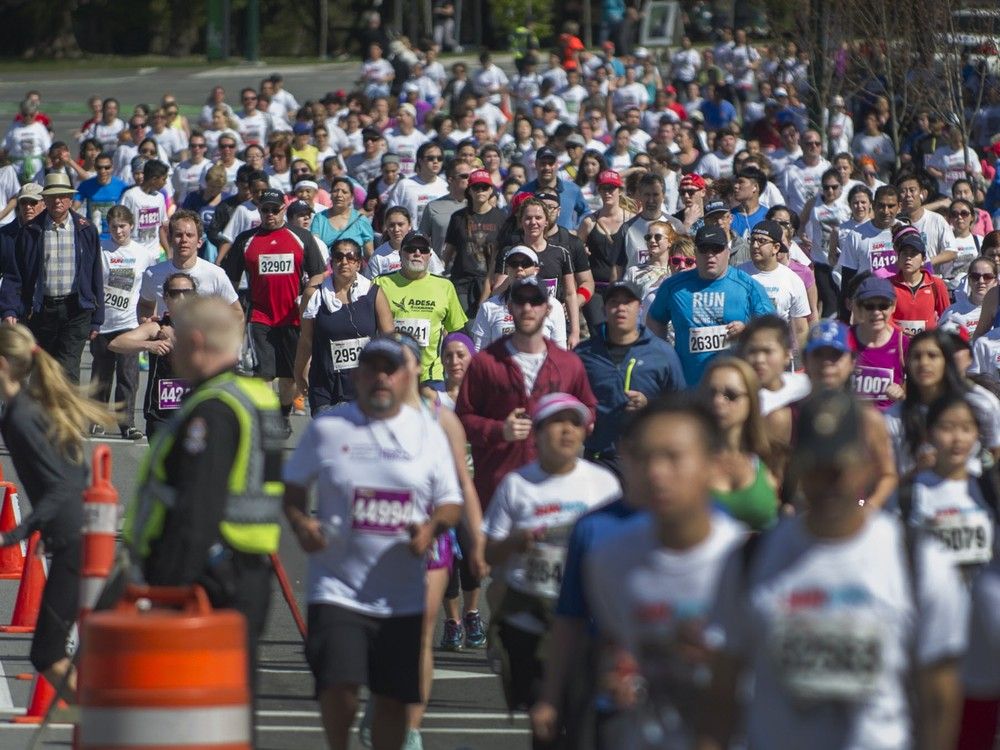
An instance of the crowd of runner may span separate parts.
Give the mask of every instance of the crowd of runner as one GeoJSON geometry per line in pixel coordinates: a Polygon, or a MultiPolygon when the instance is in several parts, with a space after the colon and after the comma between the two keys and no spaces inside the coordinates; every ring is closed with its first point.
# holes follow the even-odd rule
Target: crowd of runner
{"type": "Polygon", "coordinates": [[[994,555],[1000,498],[1000,234],[999,81],[988,80],[981,109],[915,113],[898,148],[890,138],[885,97],[833,98],[824,124],[813,128],[804,105],[808,60],[796,48],[761,54],[738,29],[711,48],[616,56],[613,43],[587,51],[569,26],[549,55],[528,51],[506,72],[484,51],[476,65],[441,63],[436,45],[370,43],[355,88],[300,102],[275,74],[234,94],[214,86],[196,115],[186,118],[173,95],[125,113],[115,98],[90,98],[91,117],[72,134],[53,134],[39,92],[28,92],[3,142],[8,163],[0,169],[0,317],[25,324],[75,383],[87,343],[101,401],[121,404],[120,435],[138,441],[164,427],[192,385],[172,370],[173,316],[193,296],[219,296],[247,321],[241,369],[275,385],[288,438],[294,412],[313,416],[284,467],[286,516],[309,561],[309,660],[330,748],[346,748],[364,684],[372,690],[361,739],[381,749],[422,747],[418,728],[432,688],[433,649],[478,649],[500,676],[510,710],[530,711],[535,748],[971,748],[993,748],[1000,709],[1000,566],[994,555]],[[957,116],[976,122],[966,144],[957,116]],[[137,394],[140,367],[149,369],[145,394],[137,394]],[[433,643],[443,605],[443,637],[433,643]]]}

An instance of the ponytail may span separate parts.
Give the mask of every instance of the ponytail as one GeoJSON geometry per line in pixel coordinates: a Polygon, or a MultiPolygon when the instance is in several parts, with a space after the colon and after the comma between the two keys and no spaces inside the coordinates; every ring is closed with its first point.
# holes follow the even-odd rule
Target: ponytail
{"type": "Polygon", "coordinates": [[[21,382],[27,381],[26,391],[38,403],[50,422],[48,436],[67,459],[79,463],[83,460],[82,450],[84,435],[94,423],[110,427],[118,424],[115,416],[106,406],[83,395],[67,378],[61,365],[39,346],[28,328],[20,324],[0,326],[0,356],[7,358],[11,371],[11,377],[21,382]]]}

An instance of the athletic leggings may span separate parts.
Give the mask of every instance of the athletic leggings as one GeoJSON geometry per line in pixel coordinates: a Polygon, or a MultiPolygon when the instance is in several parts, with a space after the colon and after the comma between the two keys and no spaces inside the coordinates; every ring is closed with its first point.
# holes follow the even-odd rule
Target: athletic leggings
{"type": "Polygon", "coordinates": [[[480,586],[480,580],[474,577],[469,566],[469,557],[468,552],[472,547],[468,533],[463,524],[459,524],[455,529],[462,555],[455,555],[451,575],[449,579],[445,594],[445,599],[456,599],[459,594],[459,584],[461,584],[461,590],[468,592],[477,590],[480,586]]]}

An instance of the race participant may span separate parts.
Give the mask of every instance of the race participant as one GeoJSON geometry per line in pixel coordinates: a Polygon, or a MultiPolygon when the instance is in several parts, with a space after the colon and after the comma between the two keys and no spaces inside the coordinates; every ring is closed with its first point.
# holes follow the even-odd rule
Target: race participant
{"type": "Polygon", "coordinates": [[[199,250],[199,254],[212,262],[217,257],[218,249],[212,240],[211,227],[214,221],[216,212],[224,204],[223,191],[226,182],[225,169],[220,165],[213,165],[204,174],[204,186],[196,189],[189,193],[180,207],[197,212],[202,220],[206,230],[205,240],[199,250]]]}
{"type": "Polygon", "coordinates": [[[179,208],[169,219],[168,233],[172,257],[147,269],[143,275],[137,316],[141,324],[154,315],[161,315],[167,310],[163,294],[164,283],[167,277],[178,272],[184,272],[195,280],[199,295],[220,296],[242,314],[236,291],[223,270],[214,264],[198,257],[197,252],[203,227],[199,216],[194,212],[179,208]]]}
{"type": "MultiPolygon", "coordinates": [[[[579,341],[579,300],[572,260],[568,248],[548,242],[547,235],[553,224],[553,219],[544,202],[537,198],[531,197],[521,202],[517,214],[522,234],[522,244],[535,252],[539,267],[538,278],[544,285],[553,304],[565,303],[568,314],[567,342],[571,348],[579,341]]],[[[496,267],[496,272],[488,291],[500,289],[506,277],[502,273],[502,268],[496,267]]],[[[498,257],[498,267],[501,261],[498,257]]]]}
{"type": "Polygon", "coordinates": [[[241,101],[243,105],[243,111],[238,113],[240,134],[245,144],[253,144],[262,145],[268,143],[268,136],[274,128],[273,119],[266,113],[257,108],[259,99],[257,91],[250,87],[242,89],[241,96],[241,101]]]}
{"type": "Polygon", "coordinates": [[[550,301],[536,276],[516,280],[511,286],[508,303],[514,322],[514,331],[478,353],[470,364],[459,393],[456,410],[468,434],[475,471],[476,488],[480,498],[490,498],[505,474],[533,460],[537,454],[528,413],[546,393],[567,392],[593,409],[597,402],[590,389],[583,366],[577,355],[560,349],[555,343],[544,338],[545,315],[550,301]]]}
{"type": "Polygon", "coordinates": [[[905,396],[904,383],[905,376],[904,363],[910,339],[893,322],[896,300],[895,287],[887,280],[870,274],[854,279],[852,299],[854,324],[850,330],[851,349],[858,354],[853,383],[856,396],[870,402],[881,411],[888,409],[893,402],[901,400],[905,396]]]}
{"type": "Polygon", "coordinates": [[[828,255],[830,265],[838,279],[841,271],[839,266],[847,234],[870,219],[873,214],[873,197],[871,192],[866,186],[858,184],[848,191],[847,202],[851,212],[849,218],[841,223],[836,232],[831,234],[828,255]]]}
{"type": "MultiPolygon", "coordinates": [[[[653,222],[668,223],[678,235],[685,233],[683,225],[663,210],[664,192],[663,181],[658,175],[647,173],[640,178],[637,189],[641,212],[625,223],[623,228],[624,236],[621,250],[615,262],[618,268],[618,278],[623,278],[626,270],[631,267],[644,264],[648,259],[645,236],[649,233],[650,226],[653,222]]],[[[671,243],[676,237],[670,237],[671,243]]]]}
{"type": "Polygon", "coordinates": [[[789,324],[793,333],[794,351],[800,351],[808,334],[810,307],[804,284],[796,273],[778,261],[778,252],[785,244],[783,228],[775,220],[762,220],[754,226],[750,237],[751,249],[751,262],[738,267],[763,287],[778,316],[789,324]]]}
{"type": "Polygon", "coordinates": [[[475,170],[469,173],[467,189],[465,193],[467,205],[451,215],[442,255],[443,264],[450,269],[449,277],[455,285],[460,300],[467,315],[475,317],[485,284],[500,250],[498,246],[498,234],[507,214],[496,205],[496,193],[489,173],[485,170],[475,170]]]}
{"type": "Polygon", "coordinates": [[[9,274],[17,275],[16,261],[17,255],[15,250],[17,235],[22,227],[39,215],[45,208],[42,196],[42,186],[36,183],[27,183],[16,191],[14,200],[16,204],[14,221],[0,226],[0,285],[3,277],[9,274]]]}
{"type": "MultiPolygon", "coordinates": [[[[741,335],[737,354],[753,368],[760,382],[759,397],[761,415],[767,420],[773,436],[775,420],[786,422],[791,413],[788,407],[806,397],[810,391],[809,378],[803,373],[789,371],[791,360],[790,329],[786,321],[775,315],[765,315],[752,319],[741,335]],[[773,420],[769,418],[771,414],[777,414],[773,420]],[[776,412],[785,412],[781,416],[776,412]]],[[[790,423],[786,423],[789,430],[785,442],[790,439],[790,423]]]]}
{"type": "Polygon", "coordinates": [[[857,501],[873,473],[865,452],[863,406],[846,393],[822,392],[803,402],[791,464],[796,468],[807,502],[805,510],[729,558],[717,595],[713,621],[719,628],[712,683],[700,728],[699,750],[725,748],[736,725],[738,684],[749,672],[755,687],[745,714],[748,745],[756,747],[830,747],[907,748],[913,736],[917,747],[952,748],[958,726],[960,698],[956,661],[965,650],[968,598],[944,550],[922,537],[915,537],[889,515],[868,513],[857,501]],[[911,686],[918,692],[912,704],[907,693],[911,686]]]}
{"type": "MultiPolygon", "coordinates": [[[[893,446],[900,476],[910,474],[914,468],[926,468],[922,461],[927,436],[926,419],[928,408],[942,398],[962,397],[966,399],[975,412],[984,449],[996,453],[1000,450],[1000,401],[987,389],[966,379],[958,364],[959,340],[950,333],[937,329],[919,334],[912,339],[906,358],[906,396],[887,410],[884,415],[893,446]]],[[[976,476],[983,472],[978,452],[969,465],[976,476]]]]}
{"type": "MultiPolygon", "coordinates": [[[[856,370],[857,354],[850,328],[841,322],[827,319],[819,322],[812,327],[804,352],[805,373],[809,379],[812,391],[834,390],[849,393],[854,392],[854,378],[856,370]]],[[[898,479],[892,442],[882,413],[872,406],[863,411],[867,455],[873,469],[874,478],[867,492],[859,496],[866,508],[877,509],[883,507],[896,490],[898,479]]],[[[782,484],[782,502],[795,503],[802,499],[796,496],[796,478],[786,471],[782,484]]]]}
{"type": "Polygon", "coordinates": [[[578,345],[575,350],[583,363],[591,389],[597,399],[595,427],[585,440],[585,457],[621,476],[621,460],[618,445],[624,422],[658,396],[685,388],[687,384],[675,350],[663,340],[650,334],[638,321],[643,297],[641,288],[633,282],[615,281],[604,291],[604,299],[606,323],[592,331],[590,338],[578,345]]]}
{"type": "Polygon", "coordinates": [[[311,234],[297,227],[287,226],[284,216],[284,195],[280,190],[268,189],[262,192],[257,202],[262,219],[260,227],[245,231],[236,237],[223,266],[234,288],[245,272],[249,287],[249,331],[258,363],[256,375],[269,384],[277,377],[281,412],[284,418],[286,433],[291,434],[290,416],[295,396],[294,365],[299,335],[299,302],[304,288],[323,284],[326,264],[311,234]]]}
{"type": "Polygon", "coordinates": [[[845,221],[851,218],[851,209],[843,193],[844,189],[839,180],[839,174],[836,169],[831,168],[822,173],[820,184],[821,193],[814,197],[806,207],[808,216],[805,222],[802,232],[816,276],[822,318],[836,316],[837,308],[837,291],[832,274],[832,268],[835,264],[830,257],[831,241],[845,221]]]}
{"type": "Polygon", "coordinates": [[[435,142],[425,142],[416,151],[417,166],[416,173],[410,177],[399,180],[387,197],[387,207],[399,205],[407,208],[415,224],[419,227],[424,209],[430,201],[446,194],[450,190],[447,181],[439,175],[443,164],[443,150],[435,142]]]}
{"type": "Polygon", "coordinates": [[[95,138],[101,145],[104,153],[114,154],[119,145],[120,140],[119,135],[126,127],[125,122],[118,117],[119,109],[119,102],[114,98],[105,98],[102,104],[100,120],[92,124],[83,134],[85,138],[95,138]]]}
{"type": "MultiPolygon", "coordinates": [[[[493,648],[505,654],[500,671],[509,710],[527,710],[540,697],[545,662],[539,655],[546,646],[566,556],[566,548],[572,525],[583,513],[617,498],[622,492],[618,481],[610,471],[578,458],[593,414],[590,408],[570,394],[555,391],[542,396],[533,407],[530,420],[538,451],[537,459],[507,474],[497,488],[484,515],[483,530],[486,536],[486,561],[495,567],[497,604],[492,614],[489,639],[493,648]]],[[[536,743],[536,747],[552,745],[536,743]]]]}
{"type": "Polygon", "coordinates": [[[354,400],[355,395],[354,376],[360,352],[374,336],[394,331],[394,323],[387,299],[383,291],[358,274],[362,261],[361,247],[352,240],[336,240],[331,257],[332,273],[316,288],[307,288],[294,367],[295,379],[300,391],[308,395],[311,412],[315,415],[344,401],[354,400]]]}
{"type": "Polygon", "coordinates": [[[718,457],[710,484],[721,508],[731,516],[755,530],[767,528],[776,522],[779,502],[777,491],[782,465],[779,447],[772,445],[759,405],[759,381],[753,369],[743,360],[727,356],[714,359],[707,365],[700,387],[713,414],[722,439],[718,457]]]}
{"type": "Polygon", "coordinates": [[[310,229],[329,249],[340,239],[353,239],[362,249],[366,260],[372,255],[374,233],[371,222],[367,216],[353,207],[353,183],[347,177],[339,176],[331,181],[329,191],[331,202],[330,208],[315,215],[310,229]]]}
{"type": "Polygon", "coordinates": [[[893,315],[893,322],[910,338],[918,332],[936,327],[939,317],[949,305],[948,290],[943,280],[925,269],[926,251],[920,235],[912,225],[904,225],[896,228],[892,240],[897,254],[897,273],[890,280],[896,292],[896,305],[893,315]]]}
{"type": "MultiPolygon", "coordinates": [[[[111,207],[107,215],[112,241],[104,246],[102,255],[105,311],[104,321],[96,337],[90,340],[90,349],[93,360],[91,377],[98,385],[93,396],[102,403],[109,403],[114,382],[114,403],[122,411],[120,429],[122,438],[139,441],[145,436],[134,425],[135,397],[139,379],[138,353],[119,354],[109,349],[110,342],[121,334],[135,328],[139,293],[145,271],[159,261],[159,247],[153,250],[136,242],[132,237],[134,218],[127,207],[120,205],[111,207]]],[[[103,435],[103,427],[95,425],[91,432],[95,435],[103,435]]]]}
{"type": "Polygon", "coordinates": [[[956,255],[955,261],[941,264],[939,271],[953,296],[957,298],[959,291],[964,291],[966,276],[970,263],[979,255],[982,242],[980,237],[973,233],[973,224],[976,219],[976,208],[971,200],[956,199],[951,202],[948,215],[954,238],[953,248],[956,255]]]}
{"type": "Polygon", "coordinates": [[[726,202],[720,199],[714,199],[705,204],[702,226],[717,227],[723,230],[729,244],[729,264],[734,267],[743,263],[750,262],[750,245],[748,240],[732,231],[731,225],[733,216],[726,202]]]}
{"type": "Polygon", "coordinates": [[[992,564],[979,574],[972,585],[971,625],[968,646],[962,666],[962,681],[965,697],[957,750],[990,750],[1000,728],[1000,683],[995,665],[1000,654],[1000,588],[1000,558],[994,557],[992,564]]]}
{"type": "Polygon", "coordinates": [[[19,324],[0,325],[0,394],[5,404],[0,429],[19,479],[31,503],[32,512],[9,531],[0,533],[0,548],[21,544],[38,531],[49,563],[29,656],[32,666],[67,700],[76,701],[76,671],[66,649],[77,614],[80,587],[81,527],[85,524],[81,499],[88,483],[88,465],[84,459],[84,435],[94,423],[111,428],[117,423],[116,417],[102,404],[83,398],[68,380],[61,365],[41,348],[27,327],[19,324]]]}
{"type": "Polygon", "coordinates": [[[107,214],[111,207],[118,203],[127,187],[123,181],[113,175],[111,155],[101,154],[95,160],[96,175],[78,184],[73,201],[73,209],[88,217],[99,230],[101,241],[110,240],[110,233],[107,221],[107,214]]]}
{"type": "Polygon", "coordinates": [[[650,331],[661,338],[665,337],[668,323],[672,323],[675,334],[675,346],[683,368],[686,382],[697,383],[708,361],[722,351],[726,351],[752,317],[774,312],[774,308],[767,296],[763,287],[742,271],[729,267],[728,241],[725,232],[717,227],[704,226],[696,235],[696,269],[672,275],[660,285],[646,319],[646,324],[650,331]]]}
{"type": "MultiPolygon", "coordinates": [[[[403,240],[410,232],[412,228],[411,218],[406,208],[399,206],[394,206],[385,212],[383,237],[385,241],[373,252],[364,269],[364,276],[370,280],[382,275],[399,271],[402,264],[400,253],[403,240]]],[[[445,266],[436,253],[432,251],[428,263],[429,273],[441,276],[445,275],[445,266]]]]}
{"type": "Polygon", "coordinates": [[[996,541],[997,512],[997,469],[993,465],[978,475],[971,474],[969,460],[978,460],[980,447],[979,415],[966,398],[960,395],[937,399],[926,412],[926,441],[933,454],[926,461],[931,466],[920,471],[913,477],[908,497],[902,490],[898,499],[898,509],[904,521],[918,527],[938,539],[947,550],[953,564],[961,571],[966,582],[970,582],[992,560],[996,541]]]}
{"type": "Polygon", "coordinates": [[[244,340],[242,316],[220,297],[196,297],[179,306],[175,312],[172,363],[178,376],[193,386],[175,415],[159,431],[139,472],[136,498],[127,508],[122,535],[138,579],[153,586],[203,586],[213,607],[238,610],[245,618],[249,684],[254,685],[258,642],[262,635],[270,602],[271,563],[268,556],[277,552],[280,537],[282,434],[277,398],[270,387],[258,380],[233,374],[244,340]]]}
{"type": "Polygon", "coordinates": [[[957,257],[954,235],[946,219],[939,213],[925,209],[923,203],[928,198],[928,189],[923,181],[927,176],[920,173],[909,173],[897,178],[896,185],[899,197],[901,213],[919,233],[925,245],[927,259],[935,269],[946,263],[954,262],[957,257]]]}
{"type": "Polygon", "coordinates": [[[520,192],[534,194],[541,192],[553,193],[559,197],[560,210],[556,224],[570,231],[575,231],[582,217],[590,212],[579,186],[573,181],[560,178],[558,174],[558,156],[550,146],[543,146],[535,152],[535,167],[537,171],[537,178],[522,185],[520,192]]]}
{"type": "Polygon", "coordinates": [[[416,109],[412,104],[404,103],[397,108],[396,119],[396,126],[389,132],[385,136],[389,151],[400,156],[400,174],[403,179],[416,173],[417,153],[420,146],[429,140],[426,134],[416,129],[416,109]]]}
{"type": "Polygon", "coordinates": [[[168,249],[167,226],[168,216],[165,197],[161,191],[166,183],[169,171],[167,164],[154,159],[145,162],[142,174],[142,183],[125,191],[120,198],[119,204],[128,209],[135,219],[133,231],[133,240],[147,250],[159,254],[161,248],[168,249]]]}
{"type": "MultiPolygon", "coordinates": [[[[227,196],[236,192],[236,181],[237,173],[245,163],[236,157],[238,148],[242,148],[242,143],[236,134],[229,131],[223,131],[217,138],[217,144],[218,156],[215,163],[220,164],[226,169],[227,177],[227,184],[224,192],[227,196]]],[[[206,142],[210,143],[208,134],[206,134],[206,142]]]]}
{"type": "Polygon", "coordinates": [[[706,407],[687,397],[677,395],[651,402],[627,429],[626,440],[629,450],[623,453],[626,487],[636,503],[649,510],[594,548],[585,561],[586,589],[600,636],[605,640],[603,666],[621,711],[603,726],[599,740],[602,747],[667,748],[692,746],[696,712],[706,688],[707,648],[712,640],[706,629],[716,586],[728,553],[742,541],[746,529],[713,506],[709,480],[722,438],[706,407]],[[615,671],[627,671],[631,679],[616,679],[615,671]]]}
{"type": "MultiPolygon", "coordinates": [[[[470,330],[476,351],[480,351],[514,331],[514,319],[509,304],[511,283],[504,285],[500,292],[492,296],[480,305],[470,330]]],[[[511,282],[530,277],[537,277],[540,270],[537,253],[528,246],[518,245],[507,250],[504,256],[504,274],[511,282]]],[[[562,305],[549,298],[543,333],[544,337],[552,340],[562,349],[567,349],[565,315],[562,305]]]]}
{"type": "Polygon", "coordinates": [[[900,198],[896,188],[888,185],[879,188],[875,193],[872,218],[840,237],[841,295],[841,319],[846,322],[850,320],[850,301],[848,293],[853,278],[860,272],[870,271],[883,278],[889,278],[897,272],[896,253],[892,243],[892,231],[900,211],[900,198]]]}
{"type": "Polygon", "coordinates": [[[422,348],[423,382],[438,390],[443,383],[444,375],[440,354],[441,341],[445,333],[462,329],[467,321],[451,281],[428,272],[432,253],[429,238],[412,230],[403,240],[401,246],[401,267],[398,271],[376,278],[373,283],[381,288],[386,295],[395,321],[395,330],[413,338],[422,348]]]}
{"type": "Polygon", "coordinates": [[[997,285],[998,268],[995,262],[988,258],[979,256],[970,263],[963,285],[967,288],[967,294],[956,294],[956,301],[943,312],[938,321],[938,326],[944,326],[950,323],[964,326],[970,333],[976,330],[979,322],[984,300],[988,291],[997,285]]]}
{"type": "Polygon", "coordinates": [[[406,368],[405,346],[390,338],[376,338],[361,351],[355,380],[357,400],[341,405],[313,420],[284,468],[286,516],[302,548],[310,554],[307,659],[314,676],[327,741],[333,750],[346,750],[358,707],[358,685],[368,685],[374,698],[372,738],[376,750],[395,750],[402,747],[407,734],[407,706],[421,701],[421,646],[426,597],[426,559],[436,538],[459,522],[463,501],[448,438],[429,410],[416,409],[405,403],[412,388],[412,372],[406,368]],[[317,487],[317,516],[308,513],[309,490],[317,487]]]}
{"type": "Polygon", "coordinates": [[[219,234],[218,254],[215,261],[219,266],[224,262],[226,255],[237,236],[260,225],[261,217],[257,203],[264,191],[270,189],[270,184],[267,176],[262,170],[256,170],[247,175],[247,199],[235,207],[223,230],[219,234]]]}
{"type": "Polygon", "coordinates": [[[429,237],[436,256],[443,257],[448,229],[453,215],[468,205],[467,195],[468,177],[475,168],[468,163],[449,157],[443,170],[448,187],[448,192],[428,202],[424,210],[419,223],[415,225],[417,230],[429,237]]]}
{"type": "Polygon", "coordinates": [[[180,406],[183,398],[190,390],[190,381],[176,375],[173,368],[171,355],[176,339],[173,326],[172,315],[184,300],[191,299],[197,294],[197,285],[192,276],[183,272],[173,272],[163,281],[163,294],[166,304],[166,312],[158,319],[148,319],[131,330],[121,334],[108,343],[108,350],[117,354],[134,355],[146,352],[148,356],[148,376],[143,402],[146,435],[151,443],[155,432],[163,427],[180,406]]]}
{"type": "Polygon", "coordinates": [[[808,201],[820,191],[822,175],[832,166],[822,155],[822,138],[816,130],[805,130],[801,143],[803,152],[801,156],[790,162],[778,176],[777,185],[786,203],[796,214],[801,215],[808,201]]]}
{"type": "Polygon", "coordinates": [[[188,146],[190,153],[190,157],[175,166],[171,177],[174,189],[174,195],[173,199],[176,204],[182,205],[186,197],[200,188],[205,182],[205,177],[208,171],[213,165],[206,157],[207,147],[207,141],[202,133],[196,131],[191,134],[188,146]]]}
{"type": "Polygon", "coordinates": [[[626,269],[623,280],[637,284],[642,292],[641,320],[644,320],[657,290],[664,279],[673,273],[693,269],[696,263],[694,255],[694,245],[690,237],[684,236],[678,237],[667,222],[656,221],[649,224],[647,233],[644,238],[646,242],[647,256],[646,262],[626,269]]]}
{"type": "Polygon", "coordinates": [[[767,178],[761,170],[753,166],[748,166],[740,170],[736,175],[733,198],[738,203],[730,211],[732,215],[731,226],[733,232],[749,240],[751,233],[757,224],[763,220],[769,206],[761,205],[761,199],[767,183],[767,178]]]}
{"type": "Polygon", "coordinates": [[[21,119],[10,124],[3,139],[3,147],[17,171],[19,179],[25,182],[32,181],[41,166],[52,143],[51,135],[47,127],[38,120],[38,105],[30,100],[23,100],[20,105],[21,119]]]}

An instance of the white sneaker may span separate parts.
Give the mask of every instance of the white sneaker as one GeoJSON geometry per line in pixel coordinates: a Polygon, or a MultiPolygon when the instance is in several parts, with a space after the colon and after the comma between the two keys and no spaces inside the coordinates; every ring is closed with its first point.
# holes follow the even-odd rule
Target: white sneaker
{"type": "Polygon", "coordinates": [[[419,731],[411,729],[412,730],[408,730],[407,735],[402,750],[423,750],[421,735],[419,731]]]}

